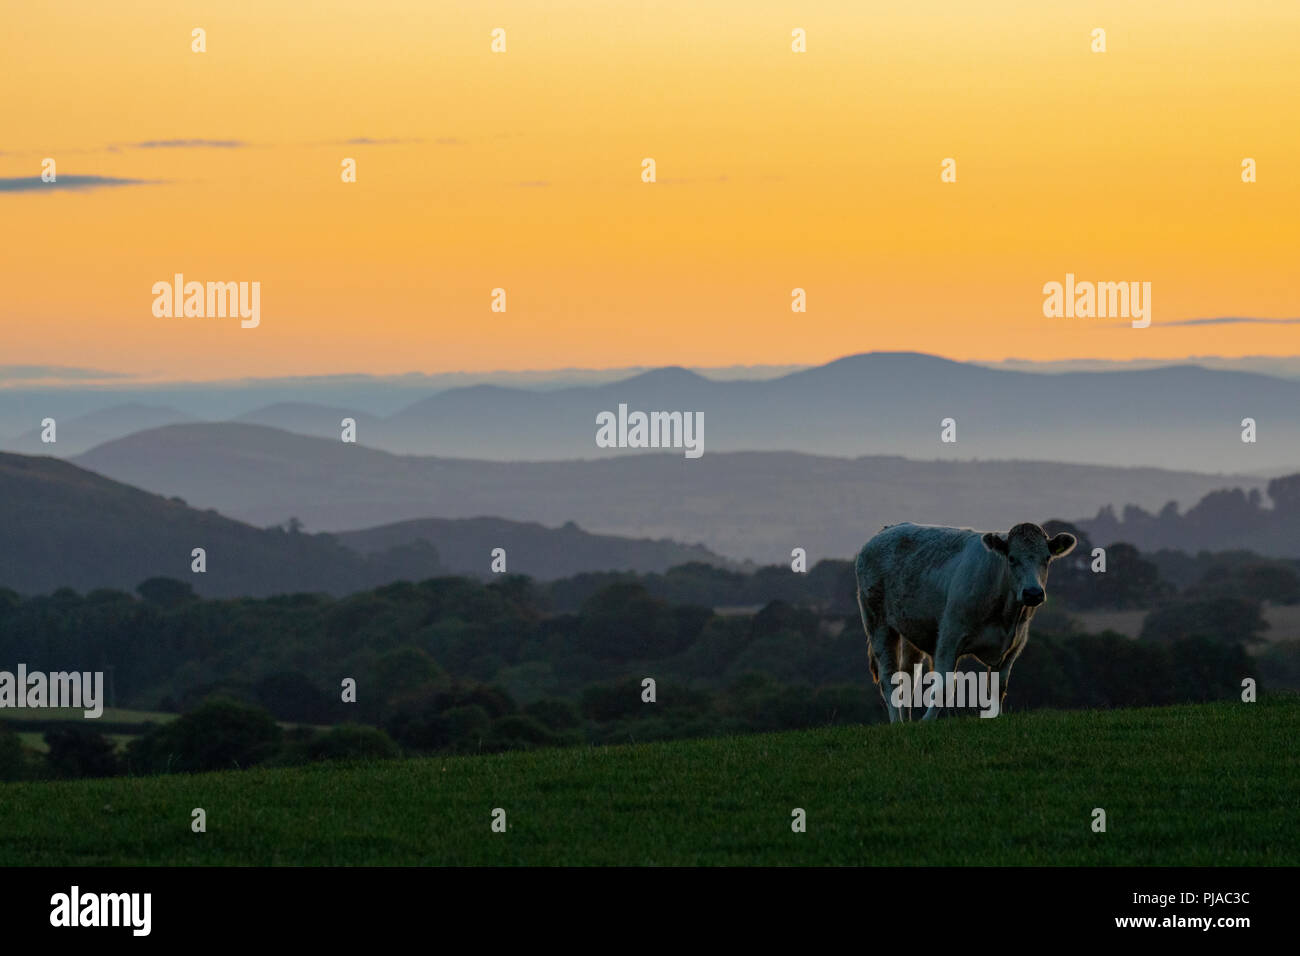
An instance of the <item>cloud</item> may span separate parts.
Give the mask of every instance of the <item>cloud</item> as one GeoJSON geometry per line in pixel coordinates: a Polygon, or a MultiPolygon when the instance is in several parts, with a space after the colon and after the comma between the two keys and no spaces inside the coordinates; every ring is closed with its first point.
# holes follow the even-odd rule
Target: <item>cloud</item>
{"type": "Polygon", "coordinates": [[[712,182],[725,183],[729,181],[729,176],[725,174],[715,177],[696,178],[692,177],[683,178],[677,177],[661,177],[656,180],[656,183],[662,185],[689,185],[699,183],[708,183],[712,182]]]}
{"type": "Polygon", "coordinates": [[[1217,317],[1215,318],[1200,318],[1169,321],[1158,323],[1167,326],[1189,326],[1235,324],[1276,324],[1285,325],[1300,324],[1300,318],[1263,318],[1241,317],[1217,317]]]}
{"type": "Polygon", "coordinates": [[[149,149],[195,148],[234,149],[248,147],[246,142],[238,140],[177,139],[169,140],[154,140],[125,144],[134,148],[149,149]]]}
{"type": "Polygon", "coordinates": [[[44,182],[40,176],[5,178],[0,178],[0,193],[48,190],[82,190],[102,187],[155,184],[163,181],[158,180],[145,180],[87,175],[70,175],[60,174],[54,182],[44,182]]]}
{"type": "Polygon", "coordinates": [[[133,377],[124,373],[89,368],[27,365],[0,366],[0,380],[29,380],[52,379],[74,380],[79,379],[115,379],[133,377]]]}
{"type": "Polygon", "coordinates": [[[420,139],[388,138],[356,137],[341,141],[341,145],[391,145],[418,144],[424,141],[420,139]]]}

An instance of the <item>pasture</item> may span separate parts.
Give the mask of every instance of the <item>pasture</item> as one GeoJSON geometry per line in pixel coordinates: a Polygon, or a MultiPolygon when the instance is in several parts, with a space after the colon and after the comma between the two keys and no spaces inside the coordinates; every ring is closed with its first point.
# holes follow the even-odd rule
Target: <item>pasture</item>
{"type": "Polygon", "coordinates": [[[1012,713],[993,720],[970,718],[888,726],[859,726],[661,743],[170,776],[0,785],[0,865],[554,865],[627,864],[676,865],[1300,865],[1300,830],[1295,795],[1300,776],[1295,729],[1300,723],[1300,696],[1276,693],[1251,704],[1232,702],[1132,710],[1012,713]],[[206,810],[207,833],[191,832],[191,810],[206,810]],[[490,829],[495,807],[506,810],[506,833],[490,829]],[[794,808],[806,811],[806,833],[791,831],[794,808]],[[1106,833],[1092,831],[1093,809],[1106,810],[1106,833]]]}

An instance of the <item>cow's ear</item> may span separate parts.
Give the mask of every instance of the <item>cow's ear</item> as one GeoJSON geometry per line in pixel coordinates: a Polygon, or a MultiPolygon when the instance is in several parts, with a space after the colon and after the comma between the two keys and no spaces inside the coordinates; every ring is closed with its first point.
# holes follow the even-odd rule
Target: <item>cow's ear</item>
{"type": "Polygon", "coordinates": [[[982,537],[982,541],[986,548],[992,551],[1000,553],[1004,555],[1008,553],[1009,548],[1007,539],[1003,535],[991,532],[987,532],[982,537]]]}
{"type": "Polygon", "coordinates": [[[1051,538],[1048,543],[1050,553],[1052,558],[1059,558],[1071,552],[1076,545],[1077,541],[1075,536],[1066,532],[1061,532],[1051,538]]]}

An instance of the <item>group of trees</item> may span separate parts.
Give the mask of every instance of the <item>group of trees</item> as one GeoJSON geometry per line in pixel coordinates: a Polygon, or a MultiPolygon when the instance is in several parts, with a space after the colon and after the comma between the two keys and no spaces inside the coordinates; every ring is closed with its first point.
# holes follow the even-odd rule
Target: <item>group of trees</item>
{"type": "Polygon", "coordinates": [[[1210,493],[1185,513],[1180,514],[1177,503],[1170,500],[1156,515],[1134,505],[1127,505],[1118,518],[1111,506],[1103,507],[1093,519],[1079,522],[1096,540],[1129,542],[1147,551],[1166,549],[1190,551],[1207,548],[1218,551],[1248,548],[1259,554],[1274,556],[1294,556],[1300,531],[1300,474],[1272,479],[1265,488],[1273,507],[1267,508],[1259,490],[1225,489],[1210,493]]]}
{"type": "MultiPolygon", "coordinates": [[[[0,590],[0,658],[48,671],[114,669],[119,705],[178,712],[176,719],[144,728],[124,750],[116,749],[91,722],[47,728],[45,756],[37,760],[0,728],[0,776],[88,776],[185,771],[440,752],[473,752],[741,733],[885,719],[877,690],[869,684],[865,642],[845,574],[848,562],[822,562],[806,574],[767,568],[749,576],[692,564],[658,575],[585,575],[543,587],[524,577],[503,575],[487,583],[459,577],[402,582],[340,598],[305,593],[265,599],[204,600],[179,582],[155,578],[140,585],[138,598],[115,590],[23,597],[0,590]],[[760,594],[767,585],[790,596],[767,600],[756,610],[717,612],[760,594]],[[355,682],[355,700],[343,700],[347,681],[355,682]],[[647,700],[646,677],[654,680],[654,701],[647,700]]],[[[1051,598],[1014,673],[1009,708],[1139,706],[1235,695],[1243,677],[1257,676],[1262,684],[1300,686],[1300,652],[1279,644],[1255,662],[1243,650],[1261,631],[1260,600],[1297,600],[1295,569],[1286,563],[1232,555],[1225,563],[1207,559],[1200,580],[1180,590],[1161,577],[1157,563],[1122,545],[1108,548],[1106,574],[1092,572],[1091,542],[1081,530],[1077,553],[1054,565],[1049,585],[1051,598]],[[1069,608],[1153,606],[1140,639],[1080,633],[1069,608]]]]}
{"type": "MultiPolygon", "coordinates": [[[[220,600],[199,598],[185,582],[159,577],[142,582],[135,595],[105,588],[82,595],[68,588],[31,598],[0,588],[0,662],[25,662],[30,670],[112,671],[117,698],[112,704],[180,715],[142,728],[91,722],[25,724],[43,734],[47,752],[37,758],[0,719],[0,780],[34,775],[73,777],[202,770],[432,752],[475,752],[750,732],[885,719],[878,692],[869,684],[865,641],[858,618],[852,561],[824,560],[803,574],[776,566],[745,573],[692,562],[659,574],[585,573],[543,585],[522,576],[500,575],[487,582],[454,576],[399,582],[339,598],[317,593],[220,600]],[[109,733],[135,732],[128,747],[115,747],[109,733]],[[654,680],[654,701],[646,700],[645,678],[654,680]]],[[[1074,553],[1052,564],[1048,606],[1040,612],[1008,698],[1010,708],[1131,706],[1207,699],[1239,693],[1241,678],[1255,675],[1263,686],[1300,688],[1300,641],[1276,642],[1252,659],[1243,648],[1261,639],[1264,605],[1300,603],[1300,562],[1245,552],[1142,552],[1126,542],[1109,542],[1100,571],[1093,541],[1111,541],[1103,521],[1078,526],[1056,521],[1044,525],[1049,534],[1068,530],[1080,539],[1074,553]],[[1083,633],[1072,613],[1098,609],[1147,610],[1139,639],[1083,633]]],[[[1260,496],[1210,495],[1184,517],[1167,508],[1153,521],[1194,526],[1230,512],[1238,520],[1259,520],[1260,496]]],[[[1300,515],[1300,475],[1271,482],[1269,521],[1290,522],[1300,515]]],[[[1126,512],[1125,529],[1147,520],[1126,512]]]]}

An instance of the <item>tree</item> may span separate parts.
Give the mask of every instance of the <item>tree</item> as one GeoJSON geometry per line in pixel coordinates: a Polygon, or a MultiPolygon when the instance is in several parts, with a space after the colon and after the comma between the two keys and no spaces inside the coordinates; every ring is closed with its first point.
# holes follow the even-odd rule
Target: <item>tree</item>
{"type": "Polygon", "coordinates": [[[45,762],[54,776],[65,778],[104,777],[120,774],[121,766],[113,742],[101,734],[87,727],[76,726],[48,731],[44,736],[48,749],[45,762]]]}
{"type": "Polygon", "coordinates": [[[344,724],[333,728],[311,741],[306,748],[311,760],[365,760],[388,759],[401,756],[401,749],[386,733],[377,728],[353,724],[344,724]]]}
{"type": "Polygon", "coordinates": [[[1267,491],[1279,516],[1293,519],[1300,516],[1300,473],[1270,480],[1267,486],[1267,491]]]}
{"type": "Polygon", "coordinates": [[[581,720],[575,708],[568,701],[556,699],[541,699],[527,706],[525,712],[553,731],[559,731],[577,728],[580,724],[581,720]]]}
{"type": "Polygon", "coordinates": [[[0,724],[0,782],[24,779],[28,774],[28,763],[22,747],[21,741],[17,734],[12,732],[4,724],[0,724]]]}
{"type": "Polygon", "coordinates": [[[147,772],[224,770],[246,767],[262,762],[275,754],[282,738],[282,730],[267,711],[231,700],[216,698],[171,722],[157,727],[133,741],[128,748],[128,763],[132,769],[147,772]]]}
{"type": "Polygon", "coordinates": [[[297,672],[277,672],[261,679],[253,688],[253,694],[257,702],[281,720],[309,723],[327,723],[335,716],[331,699],[309,679],[297,672]]]}
{"type": "Polygon", "coordinates": [[[139,584],[135,591],[146,601],[168,609],[197,599],[192,587],[188,583],[175,579],[164,577],[153,577],[139,584]]]}
{"type": "Polygon", "coordinates": [[[606,587],[588,599],[582,606],[579,634],[579,647],[596,657],[608,660],[658,659],[681,650],[686,646],[682,641],[679,623],[667,602],[651,596],[641,584],[619,582],[606,587]]]}
{"type": "Polygon", "coordinates": [[[1259,602],[1234,597],[1215,597],[1174,602],[1152,610],[1145,619],[1140,636],[1143,641],[1171,642],[1183,638],[1205,638],[1231,643],[1253,643],[1262,640],[1259,633],[1270,626],[1262,617],[1259,602]]]}

